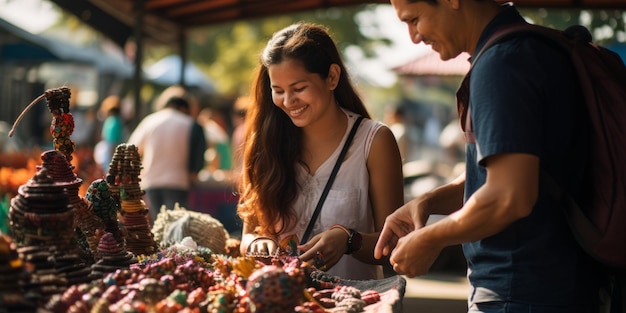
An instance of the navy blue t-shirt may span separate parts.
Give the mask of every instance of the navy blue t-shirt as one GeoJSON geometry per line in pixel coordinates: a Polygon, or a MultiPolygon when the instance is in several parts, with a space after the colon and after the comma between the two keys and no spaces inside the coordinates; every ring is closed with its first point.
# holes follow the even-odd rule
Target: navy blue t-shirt
{"type": "MultiPolygon", "coordinates": [[[[588,140],[585,134],[588,128],[578,81],[568,55],[543,39],[528,34],[498,43],[485,52],[473,65],[471,78],[469,103],[472,128],[477,143],[467,145],[465,199],[469,198],[486,180],[485,158],[505,153],[521,153],[534,155],[540,158],[540,166],[575,195],[582,195],[588,147],[588,140]]],[[[468,277],[472,287],[469,302],[508,301],[552,305],[574,305],[590,286],[582,273],[589,272],[582,264],[585,258],[571,235],[561,210],[551,198],[540,193],[539,199],[530,215],[515,222],[498,234],[479,241],[462,245],[469,265],[468,277]]],[[[506,6],[503,10],[485,29],[478,43],[477,52],[493,32],[503,25],[524,21],[513,6],[506,6]]]]}

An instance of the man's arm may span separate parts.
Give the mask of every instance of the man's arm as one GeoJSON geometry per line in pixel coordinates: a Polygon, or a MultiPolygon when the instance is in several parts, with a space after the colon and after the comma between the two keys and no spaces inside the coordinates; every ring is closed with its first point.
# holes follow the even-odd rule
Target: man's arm
{"type": "MultiPolygon", "coordinates": [[[[426,193],[419,198],[411,201],[416,201],[415,206],[421,208],[417,211],[421,211],[428,216],[433,214],[446,215],[451,214],[461,208],[463,204],[465,177],[465,173],[463,173],[450,182],[442,186],[436,188],[431,191],[426,193]]],[[[427,223],[425,219],[423,223],[427,223]]]]}
{"type": "Polygon", "coordinates": [[[433,263],[441,250],[447,246],[476,241],[498,233],[515,221],[530,214],[538,197],[539,158],[533,155],[525,154],[503,154],[489,157],[486,161],[487,175],[486,183],[471,196],[461,209],[455,212],[438,222],[416,230],[408,235],[399,239],[396,248],[391,254],[390,261],[396,271],[411,277],[425,274],[433,263]]]}
{"type": "Polygon", "coordinates": [[[457,210],[462,207],[463,202],[465,175],[463,174],[458,177],[449,183],[439,187],[416,198],[407,203],[386,218],[385,223],[375,247],[374,252],[374,257],[378,259],[384,256],[388,256],[395,247],[399,239],[420,228],[424,227],[428,219],[431,214],[438,214],[447,215],[457,210]]]}

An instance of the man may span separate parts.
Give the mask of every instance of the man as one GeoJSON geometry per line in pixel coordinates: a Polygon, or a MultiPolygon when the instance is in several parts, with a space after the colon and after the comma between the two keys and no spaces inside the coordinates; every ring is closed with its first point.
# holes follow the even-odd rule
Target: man
{"type": "MultiPolygon", "coordinates": [[[[395,271],[410,277],[426,274],[443,247],[461,243],[468,263],[468,279],[471,287],[468,304],[470,312],[597,312],[598,287],[603,277],[595,264],[577,245],[555,200],[544,194],[539,187],[540,169],[548,173],[579,201],[584,201],[585,168],[588,146],[586,132],[589,128],[574,70],[566,54],[539,38],[527,35],[504,41],[487,50],[473,65],[469,94],[469,122],[472,132],[467,132],[466,173],[453,181],[409,202],[388,217],[375,250],[375,258],[388,255],[395,271]],[[446,214],[446,218],[425,227],[429,214],[446,214]]],[[[491,0],[390,0],[398,16],[407,25],[412,41],[416,44],[423,42],[439,53],[442,60],[452,59],[463,52],[476,53],[496,30],[507,24],[525,22],[512,5],[500,5],[491,0]]]]}
{"type": "Polygon", "coordinates": [[[134,130],[127,143],[136,145],[142,158],[141,187],[145,191],[149,208],[151,222],[154,222],[161,206],[165,205],[168,209],[173,209],[176,202],[183,207],[188,208],[188,196],[191,186],[197,179],[197,174],[204,166],[204,152],[206,148],[206,142],[202,128],[189,114],[190,107],[188,101],[181,97],[172,97],[166,102],[165,107],[145,117],[134,130]]]}

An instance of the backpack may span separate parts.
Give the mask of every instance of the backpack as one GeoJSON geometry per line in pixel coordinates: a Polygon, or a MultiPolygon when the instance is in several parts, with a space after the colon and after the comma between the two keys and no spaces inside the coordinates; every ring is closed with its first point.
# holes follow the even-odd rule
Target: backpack
{"type": "MultiPolygon", "coordinates": [[[[533,24],[522,23],[507,26],[499,30],[490,37],[485,45],[473,58],[473,63],[492,45],[503,40],[524,34],[529,34],[543,38],[559,47],[569,55],[575,68],[591,122],[590,144],[591,148],[589,173],[591,198],[590,207],[582,209],[544,170],[540,175],[540,188],[564,203],[563,209],[574,236],[582,248],[591,256],[610,268],[619,271],[626,271],[626,68],[620,57],[615,53],[603,47],[591,43],[591,36],[585,27],[577,25],[561,31],[533,24]]],[[[470,69],[457,93],[457,103],[462,127],[469,142],[473,140],[468,110],[470,69]]]]}

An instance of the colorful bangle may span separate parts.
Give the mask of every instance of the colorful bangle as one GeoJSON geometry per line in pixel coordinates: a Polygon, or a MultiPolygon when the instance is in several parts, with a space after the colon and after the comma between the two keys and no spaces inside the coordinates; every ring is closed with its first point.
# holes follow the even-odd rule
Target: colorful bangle
{"type": "Polygon", "coordinates": [[[350,232],[347,227],[344,226],[340,224],[335,224],[328,228],[330,229],[327,230],[331,230],[337,228],[338,228],[342,230],[349,236],[350,236],[350,232]]]}
{"type": "Polygon", "coordinates": [[[337,228],[342,230],[346,233],[348,237],[346,243],[346,249],[344,253],[345,255],[350,249],[350,238],[351,234],[349,229],[346,227],[340,224],[334,224],[327,230],[331,230],[337,228]]]}

